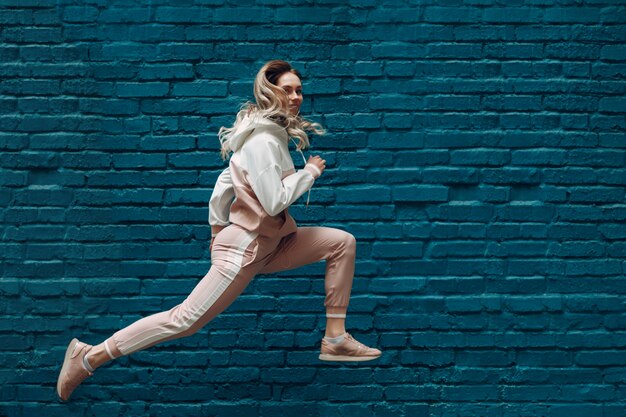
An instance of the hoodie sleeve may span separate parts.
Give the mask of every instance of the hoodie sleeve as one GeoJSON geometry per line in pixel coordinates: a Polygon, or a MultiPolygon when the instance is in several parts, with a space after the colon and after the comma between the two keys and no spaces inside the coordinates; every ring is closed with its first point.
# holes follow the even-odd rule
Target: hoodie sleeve
{"type": "Polygon", "coordinates": [[[315,180],[318,176],[319,170],[311,164],[307,164],[304,168],[282,179],[281,154],[278,144],[270,140],[259,140],[249,146],[243,148],[246,157],[249,180],[252,188],[263,208],[270,216],[275,216],[291,205],[294,201],[311,188],[315,180]]]}
{"type": "Polygon", "coordinates": [[[226,167],[218,177],[209,202],[209,224],[212,226],[225,226],[229,225],[229,217],[230,207],[235,196],[232,180],[229,167],[226,167]]]}

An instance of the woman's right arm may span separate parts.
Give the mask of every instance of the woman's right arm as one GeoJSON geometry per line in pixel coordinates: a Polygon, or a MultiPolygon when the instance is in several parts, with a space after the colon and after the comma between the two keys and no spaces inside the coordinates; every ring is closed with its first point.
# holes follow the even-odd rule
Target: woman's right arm
{"type": "Polygon", "coordinates": [[[297,172],[282,179],[281,153],[277,143],[269,140],[258,140],[243,149],[246,160],[249,178],[253,191],[266,212],[271,216],[275,216],[291,205],[294,201],[311,188],[314,182],[322,173],[319,167],[311,162],[307,163],[305,167],[297,172]]]}

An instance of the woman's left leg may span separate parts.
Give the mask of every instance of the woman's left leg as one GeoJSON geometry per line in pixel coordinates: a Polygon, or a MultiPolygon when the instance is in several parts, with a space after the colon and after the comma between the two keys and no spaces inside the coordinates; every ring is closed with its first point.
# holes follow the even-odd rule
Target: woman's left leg
{"type": "Polygon", "coordinates": [[[324,227],[299,227],[296,232],[283,238],[259,273],[269,273],[292,269],[322,260],[326,260],[325,288],[326,296],[324,304],[326,308],[327,323],[325,336],[322,340],[319,358],[328,361],[365,361],[378,358],[381,354],[380,350],[367,347],[353,338],[350,334],[345,331],[345,320],[353,281],[356,251],[356,240],[352,234],[339,229],[324,227]]]}

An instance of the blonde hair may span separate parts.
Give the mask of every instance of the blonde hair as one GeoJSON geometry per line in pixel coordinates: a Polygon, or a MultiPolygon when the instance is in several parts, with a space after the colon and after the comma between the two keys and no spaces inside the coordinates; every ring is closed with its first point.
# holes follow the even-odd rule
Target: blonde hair
{"type": "Polygon", "coordinates": [[[300,150],[310,146],[307,131],[320,135],[327,133],[319,123],[309,121],[297,115],[290,114],[287,110],[289,100],[286,92],[281,88],[277,86],[278,79],[286,72],[294,73],[301,81],[301,74],[287,62],[282,60],[273,60],[264,64],[255,77],[254,88],[255,103],[248,101],[243,104],[237,114],[235,122],[230,129],[223,126],[219,129],[218,136],[221,143],[221,158],[226,161],[231,150],[228,145],[228,141],[238,125],[245,116],[257,116],[266,118],[275,122],[286,129],[289,136],[298,139],[297,149],[300,150]]]}

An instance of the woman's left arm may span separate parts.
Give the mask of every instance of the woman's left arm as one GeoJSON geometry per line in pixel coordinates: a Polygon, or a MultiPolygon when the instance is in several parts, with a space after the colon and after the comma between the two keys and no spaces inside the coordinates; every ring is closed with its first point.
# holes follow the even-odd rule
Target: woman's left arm
{"type": "Polygon", "coordinates": [[[217,180],[209,202],[209,216],[208,220],[212,230],[212,236],[215,236],[217,233],[230,224],[229,219],[230,207],[235,196],[235,194],[229,167],[227,167],[219,176],[217,180]]]}

